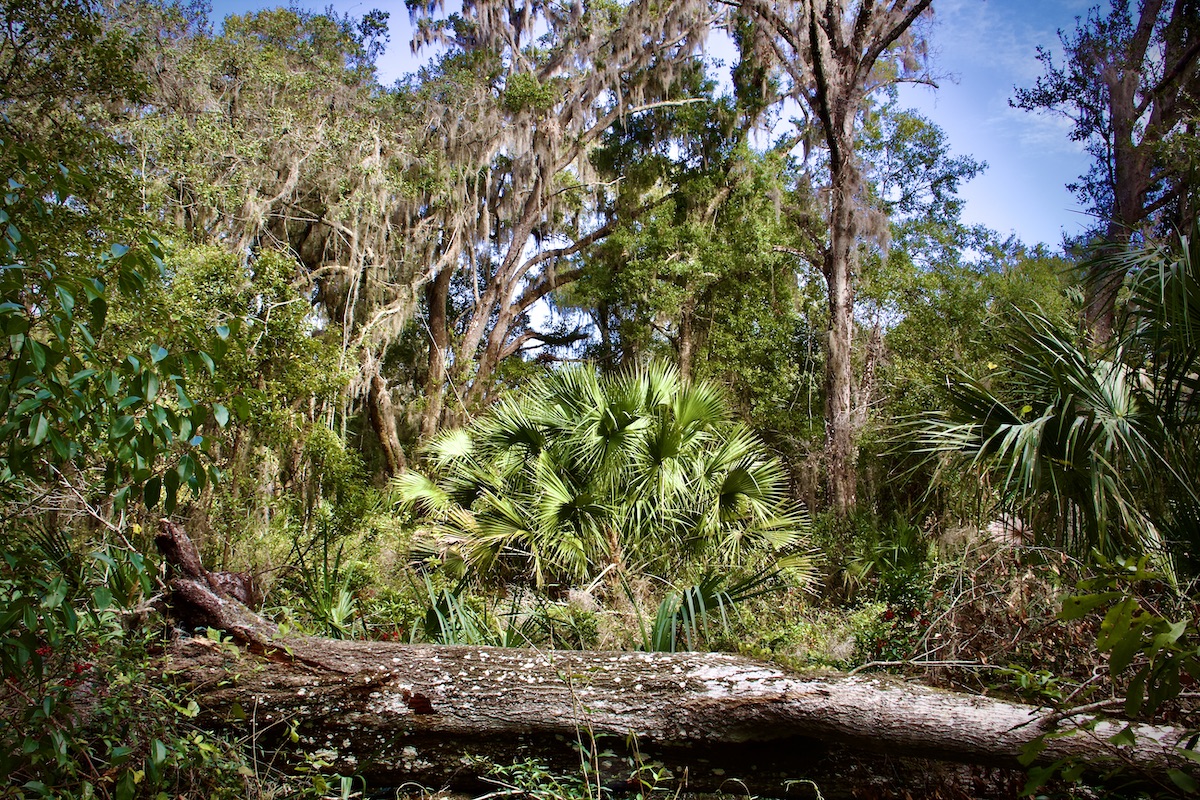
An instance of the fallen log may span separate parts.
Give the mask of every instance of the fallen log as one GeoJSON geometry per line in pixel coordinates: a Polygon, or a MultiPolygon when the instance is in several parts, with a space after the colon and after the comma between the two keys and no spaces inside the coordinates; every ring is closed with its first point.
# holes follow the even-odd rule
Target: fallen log
{"type": "Polygon", "coordinates": [[[203,599],[198,608],[183,609],[209,582],[193,575],[173,602],[194,621],[231,632],[235,642],[183,638],[171,648],[164,675],[175,683],[191,687],[205,725],[247,732],[261,746],[290,748],[296,757],[320,758],[342,773],[361,775],[370,786],[470,786],[494,766],[535,758],[554,770],[578,772],[583,765],[598,782],[633,786],[666,780],[704,791],[732,789],[776,796],[871,797],[1012,797],[1023,783],[1019,759],[1030,743],[1048,733],[1038,760],[1080,759],[1101,770],[1122,764],[1152,776],[1186,763],[1179,755],[1186,731],[1168,726],[1130,725],[1134,744],[1111,743],[1127,723],[1088,715],[1065,718],[1035,707],[935,689],[888,676],[792,673],[770,664],[724,654],[545,651],[273,637],[270,626],[229,598],[203,599]]]}

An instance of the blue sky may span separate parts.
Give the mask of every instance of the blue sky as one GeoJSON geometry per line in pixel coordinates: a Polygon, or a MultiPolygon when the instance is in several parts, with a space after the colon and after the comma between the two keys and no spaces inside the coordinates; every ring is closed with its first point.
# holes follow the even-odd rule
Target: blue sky
{"type": "MultiPolygon", "coordinates": [[[[915,109],[945,129],[954,150],[987,162],[989,167],[983,175],[963,187],[965,222],[983,224],[1005,234],[1014,233],[1028,244],[1043,242],[1057,248],[1064,234],[1079,234],[1089,221],[1065,185],[1087,169],[1088,159],[1079,145],[1068,140],[1069,122],[1060,116],[1023,112],[1007,105],[1015,85],[1030,86],[1042,70],[1036,59],[1037,45],[1057,49],[1057,28],[1070,29],[1094,2],[1084,0],[934,0],[935,21],[931,45],[933,72],[944,77],[938,89],[910,85],[901,89],[901,104],[915,109]]],[[[339,12],[361,15],[374,8],[390,12],[390,45],[378,64],[381,81],[389,83],[419,66],[420,61],[409,52],[410,28],[407,10],[401,0],[338,0],[331,5],[339,12]]],[[[214,23],[228,15],[278,5],[274,3],[213,1],[214,23]]],[[[329,3],[298,1],[298,5],[324,10],[329,3]]]]}

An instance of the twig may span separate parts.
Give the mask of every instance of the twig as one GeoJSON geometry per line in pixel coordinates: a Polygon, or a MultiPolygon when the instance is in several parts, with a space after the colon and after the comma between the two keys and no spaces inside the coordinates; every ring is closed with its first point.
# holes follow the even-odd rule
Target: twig
{"type": "Polygon", "coordinates": [[[847,674],[852,676],[860,672],[871,668],[901,666],[934,667],[959,667],[977,669],[1003,670],[1010,669],[1006,666],[986,664],[980,662],[964,660],[935,660],[931,661],[913,659],[909,660],[883,661],[871,661],[850,670],[847,674]]]}

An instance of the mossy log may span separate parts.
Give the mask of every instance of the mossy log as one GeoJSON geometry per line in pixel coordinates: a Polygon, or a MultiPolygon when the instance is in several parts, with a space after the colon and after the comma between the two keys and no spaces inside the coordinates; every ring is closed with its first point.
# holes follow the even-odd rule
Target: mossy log
{"type": "MultiPolygon", "coordinates": [[[[374,788],[417,783],[427,787],[474,786],[490,766],[536,758],[551,769],[577,773],[585,763],[600,783],[629,788],[652,779],[698,791],[733,791],[775,796],[872,797],[1013,797],[1024,783],[1019,759],[1031,741],[1048,732],[1039,761],[1078,758],[1101,770],[1121,763],[1152,776],[1184,762],[1178,750],[1186,732],[1167,726],[1133,725],[1134,745],[1114,745],[1110,741],[1127,723],[1088,716],[1061,719],[1045,709],[940,690],[888,676],[796,673],[765,663],[726,654],[546,651],[273,637],[270,625],[248,623],[248,610],[226,597],[186,610],[187,619],[231,632],[233,640],[222,644],[205,638],[180,638],[169,651],[164,674],[174,683],[191,687],[205,725],[252,734],[259,745],[321,758],[343,774],[359,774],[374,788]]],[[[212,586],[194,577],[174,603],[189,603],[198,586],[212,586]]]]}

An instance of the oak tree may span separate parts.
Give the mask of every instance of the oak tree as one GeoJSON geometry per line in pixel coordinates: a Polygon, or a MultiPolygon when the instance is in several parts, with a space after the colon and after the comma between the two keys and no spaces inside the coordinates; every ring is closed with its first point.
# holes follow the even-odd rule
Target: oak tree
{"type": "MultiPolygon", "coordinates": [[[[1097,232],[1112,251],[1163,226],[1184,229],[1197,210],[1187,162],[1171,155],[1190,143],[1196,147],[1197,94],[1200,89],[1200,5],[1193,0],[1143,0],[1133,7],[1129,0],[1117,0],[1106,13],[1094,7],[1072,32],[1058,31],[1066,61],[1059,67],[1051,51],[1039,46],[1037,55],[1047,71],[1029,89],[1018,89],[1012,104],[1027,110],[1050,110],[1067,116],[1073,123],[1071,138],[1084,144],[1093,161],[1090,170],[1070,187],[1097,219],[1097,232]]],[[[1095,341],[1107,342],[1113,325],[1120,276],[1106,270],[1107,280],[1091,280],[1085,312],[1095,341]]]]}

